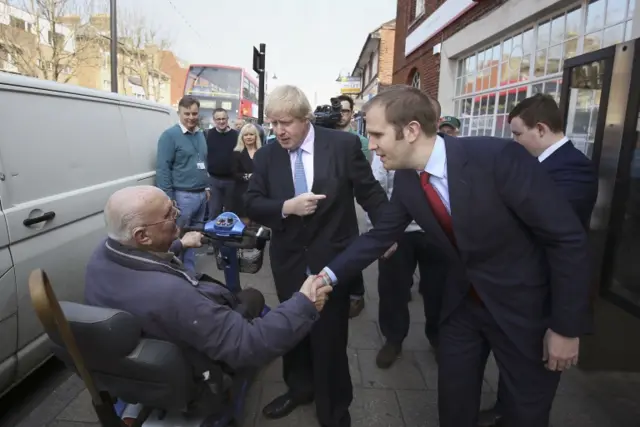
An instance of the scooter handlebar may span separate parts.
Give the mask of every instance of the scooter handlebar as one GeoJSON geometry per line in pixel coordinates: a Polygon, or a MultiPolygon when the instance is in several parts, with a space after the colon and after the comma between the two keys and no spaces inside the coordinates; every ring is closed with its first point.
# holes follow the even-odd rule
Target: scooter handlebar
{"type": "Polygon", "coordinates": [[[237,235],[220,235],[211,232],[205,231],[204,225],[197,225],[195,226],[188,226],[182,227],[182,234],[193,231],[203,233],[203,238],[202,240],[205,244],[212,240],[224,242],[229,246],[248,249],[253,248],[261,249],[265,247],[266,241],[270,239],[270,230],[261,226],[258,230],[244,228],[241,236],[237,235]]]}

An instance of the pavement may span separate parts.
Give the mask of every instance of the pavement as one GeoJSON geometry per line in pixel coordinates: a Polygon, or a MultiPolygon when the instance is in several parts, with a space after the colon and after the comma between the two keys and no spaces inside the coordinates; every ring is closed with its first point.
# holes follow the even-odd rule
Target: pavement
{"type": "MultiPolygon", "coordinates": [[[[437,406],[437,363],[423,332],[425,321],[419,294],[414,290],[410,304],[411,325],[402,356],[389,370],[381,370],[375,366],[376,353],[383,343],[377,320],[377,268],[374,263],[364,271],[366,290],[366,306],[360,316],[350,321],[348,353],[354,390],[354,399],[351,409],[353,427],[438,427],[437,406]]],[[[553,427],[638,427],[640,423],[640,374],[607,372],[599,373],[586,373],[575,368],[564,375],[554,403],[551,423],[553,427]]],[[[91,407],[89,395],[78,376],[72,375],[53,392],[46,397],[17,427],[87,427],[100,425],[91,407]]],[[[281,374],[281,362],[279,358],[265,368],[249,393],[244,427],[292,426],[299,427],[317,427],[313,405],[301,407],[284,419],[273,421],[266,420],[261,414],[262,407],[285,390],[281,374]]],[[[262,269],[257,275],[242,275],[242,286],[252,286],[264,292],[268,304],[275,307],[278,303],[267,257],[262,269]]],[[[493,404],[497,388],[497,368],[494,360],[490,358],[485,375],[482,404],[484,408],[493,404]]],[[[203,253],[198,258],[199,269],[222,279],[212,258],[203,253]]]]}

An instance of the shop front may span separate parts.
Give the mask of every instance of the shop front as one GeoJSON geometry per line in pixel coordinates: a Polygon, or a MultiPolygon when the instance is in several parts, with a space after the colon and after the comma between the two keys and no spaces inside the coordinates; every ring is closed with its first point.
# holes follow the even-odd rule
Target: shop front
{"type": "MultiPolygon", "coordinates": [[[[638,36],[632,32],[636,0],[585,0],[577,2],[557,2],[539,11],[531,10],[533,2],[520,4],[530,8],[525,19],[517,25],[452,56],[441,58],[439,89],[438,97],[444,108],[452,108],[462,123],[462,136],[487,136],[510,137],[511,133],[507,119],[509,111],[520,101],[536,93],[548,93],[557,99],[565,115],[565,131],[575,145],[592,160],[599,173],[599,197],[592,217],[590,236],[592,247],[593,293],[596,334],[582,339],[581,368],[640,371],[640,345],[637,338],[640,327],[640,240],[640,156],[638,134],[638,107],[640,103],[640,42],[631,39],[638,36]]],[[[502,14],[513,11],[519,0],[511,0],[481,20],[466,27],[442,43],[442,52],[452,55],[463,40],[483,40],[473,36],[480,26],[490,28],[494,19],[501,19],[502,14]]]]}
{"type": "MultiPolygon", "coordinates": [[[[483,44],[453,60],[453,92],[440,85],[439,98],[447,98],[447,105],[453,103],[453,112],[462,122],[461,134],[465,136],[486,135],[507,137],[511,134],[507,120],[508,112],[522,99],[540,92],[549,94],[559,100],[564,62],[568,59],[631,39],[632,22],[636,0],[584,0],[567,5],[561,1],[538,18],[525,20],[516,30],[488,40],[483,44]]],[[[585,93],[572,103],[571,108],[576,110],[568,131],[573,135],[573,139],[585,153],[592,149],[594,124],[593,119],[597,113],[598,100],[595,92],[585,93]]],[[[471,28],[467,27],[452,37],[457,39],[471,28]]],[[[445,41],[443,51],[447,51],[450,45],[449,41],[445,41]]],[[[484,19],[492,19],[493,13],[484,19]]],[[[507,8],[510,2],[502,7],[507,8]]]]}

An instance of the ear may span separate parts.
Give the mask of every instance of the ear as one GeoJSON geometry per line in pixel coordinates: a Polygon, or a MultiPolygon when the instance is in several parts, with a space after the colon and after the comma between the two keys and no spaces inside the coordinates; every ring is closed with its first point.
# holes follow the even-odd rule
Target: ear
{"type": "Polygon", "coordinates": [[[537,123],[536,124],[536,130],[539,135],[541,138],[545,136],[550,131],[547,125],[543,123],[539,122],[537,123]]]}
{"type": "Polygon", "coordinates": [[[412,143],[416,141],[422,131],[420,124],[416,121],[412,121],[403,128],[404,139],[409,143],[412,143]]]}
{"type": "Polygon", "coordinates": [[[132,234],[133,238],[133,240],[140,246],[147,246],[151,244],[151,239],[146,230],[144,227],[139,227],[135,229],[134,230],[132,234]]]}

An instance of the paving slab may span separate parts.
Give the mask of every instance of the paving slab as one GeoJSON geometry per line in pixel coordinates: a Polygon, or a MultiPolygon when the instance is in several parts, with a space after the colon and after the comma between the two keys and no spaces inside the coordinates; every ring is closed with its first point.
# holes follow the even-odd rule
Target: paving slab
{"type": "MultiPolygon", "coordinates": [[[[438,427],[437,406],[437,367],[433,353],[424,335],[424,316],[421,297],[414,288],[410,305],[411,325],[401,358],[388,370],[380,370],[375,365],[375,356],[382,343],[377,317],[378,294],[377,289],[377,266],[373,264],[364,271],[366,291],[366,306],[359,317],[350,321],[348,356],[354,388],[354,399],[351,409],[353,427],[438,427]]],[[[552,426],[561,427],[638,427],[640,418],[640,375],[625,373],[585,373],[578,370],[572,370],[563,376],[552,412],[552,426]]],[[[91,409],[89,396],[78,377],[72,376],[53,393],[17,427],[91,427],[99,425],[91,409]]],[[[292,426],[299,427],[318,427],[313,405],[301,406],[288,417],[275,421],[266,420],[261,414],[262,407],[286,389],[282,379],[281,359],[277,359],[264,368],[249,392],[244,427],[292,426]]],[[[261,271],[255,275],[241,275],[242,286],[253,286],[265,293],[268,304],[276,306],[278,302],[267,258],[261,271]]],[[[488,407],[494,403],[497,386],[497,366],[491,357],[486,370],[481,406],[488,407]]],[[[221,279],[223,275],[216,268],[212,258],[204,253],[198,255],[199,269],[221,279]]]]}

